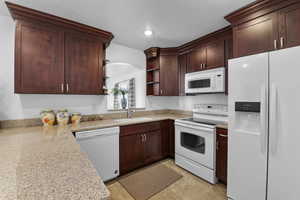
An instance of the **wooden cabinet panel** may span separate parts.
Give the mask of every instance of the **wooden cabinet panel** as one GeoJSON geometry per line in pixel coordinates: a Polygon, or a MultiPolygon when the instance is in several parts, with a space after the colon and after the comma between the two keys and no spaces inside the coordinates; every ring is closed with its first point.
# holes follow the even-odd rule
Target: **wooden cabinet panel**
{"type": "Polygon", "coordinates": [[[127,135],[138,134],[148,132],[159,130],[161,129],[161,127],[160,122],[151,122],[147,123],[144,123],[131,125],[125,126],[121,126],[120,131],[121,132],[120,135],[123,136],[127,135]]]}
{"type": "Polygon", "coordinates": [[[37,25],[23,22],[23,23],[18,22],[16,30],[15,67],[15,93],[35,93],[44,94],[63,93],[64,73],[64,63],[63,40],[63,32],[60,30],[46,24],[42,25],[41,24],[37,25]]]}
{"type": "Polygon", "coordinates": [[[123,174],[139,167],[143,165],[144,157],[144,145],[142,141],[142,136],[139,134],[135,134],[133,135],[129,135],[120,137],[120,170],[121,174],[123,174]]]}
{"type": "Polygon", "coordinates": [[[247,22],[238,26],[234,27],[233,31],[234,43],[234,57],[239,57],[254,54],[260,53],[273,50],[279,47],[277,43],[278,36],[277,13],[273,13],[268,15],[263,16],[249,22],[247,22]]]}
{"type": "Polygon", "coordinates": [[[66,67],[66,92],[72,94],[103,94],[103,69],[102,65],[103,55],[103,46],[101,41],[97,39],[86,34],[74,33],[67,33],[65,41],[66,67]]]}
{"type": "Polygon", "coordinates": [[[133,170],[137,168],[154,162],[170,156],[174,158],[175,152],[175,147],[174,149],[175,141],[175,136],[174,120],[164,120],[162,121],[154,122],[139,124],[123,126],[120,127],[120,166],[121,174],[123,174],[133,170]]]}
{"type": "Polygon", "coordinates": [[[105,57],[104,47],[108,46],[113,36],[110,32],[108,32],[42,12],[7,2],[6,3],[12,16],[16,20],[15,55],[15,93],[46,94],[103,94],[103,87],[104,71],[102,67],[105,57]]]}
{"type": "Polygon", "coordinates": [[[227,135],[228,137],[228,131],[224,129],[217,129],[217,142],[216,169],[216,175],[219,181],[220,181],[226,184],[227,182],[227,169],[228,151],[228,140],[227,135]]]}
{"type": "Polygon", "coordinates": [[[161,122],[161,126],[162,142],[162,153],[164,157],[168,157],[170,154],[170,120],[164,120],[162,121],[161,122]]]}
{"type": "Polygon", "coordinates": [[[206,50],[207,56],[207,60],[205,68],[208,69],[220,67],[224,67],[225,65],[225,41],[223,40],[218,40],[213,42],[212,42],[207,45],[206,50]]]}
{"type": "Polygon", "coordinates": [[[161,121],[161,125],[162,141],[162,146],[163,156],[166,157],[175,157],[175,131],[174,120],[163,120],[165,121],[161,121]]]}
{"type": "Polygon", "coordinates": [[[178,96],[178,72],[179,74],[178,68],[177,55],[161,55],[160,58],[160,82],[161,96],[178,96]]]}
{"type": "Polygon", "coordinates": [[[203,70],[206,64],[206,47],[198,47],[189,53],[188,69],[187,70],[190,74],[190,72],[194,72],[198,71],[203,70]]]}
{"type": "Polygon", "coordinates": [[[144,140],[145,145],[144,164],[148,164],[161,159],[163,158],[162,151],[162,137],[161,132],[159,129],[158,131],[154,131],[146,133],[145,134],[145,142],[144,140]]]}
{"type": "Polygon", "coordinates": [[[300,3],[297,3],[283,9],[279,11],[279,33],[280,37],[279,42],[280,48],[286,48],[300,45],[300,3]]]}
{"type": "Polygon", "coordinates": [[[179,96],[185,96],[185,75],[187,72],[187,54],[183,54],[185,55],[179,55],[178,58],[179,75],[179,96]]]}
{"type": "Polygon", "coordinates": [[[169,125],[170,131],[169,129],[170,133],[169,131],[170,136],[168,137],[170,137],[169,141],[170,145],[170,157],[175,158],[175,125],[174,120],[169,120],[169,125]]]}

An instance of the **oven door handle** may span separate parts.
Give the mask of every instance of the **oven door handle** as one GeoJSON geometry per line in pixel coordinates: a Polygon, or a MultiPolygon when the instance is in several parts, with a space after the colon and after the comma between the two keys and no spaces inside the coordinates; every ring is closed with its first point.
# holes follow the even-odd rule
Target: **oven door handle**
{"type": "Polygon", "coordinates": [[[183,127],[192,129],[205,131],[207,132],[211,132],[214,130],[211,128],[201,127],[193,125],[189,125],[178,122],[175,122],[175,125],[183,127]]]}

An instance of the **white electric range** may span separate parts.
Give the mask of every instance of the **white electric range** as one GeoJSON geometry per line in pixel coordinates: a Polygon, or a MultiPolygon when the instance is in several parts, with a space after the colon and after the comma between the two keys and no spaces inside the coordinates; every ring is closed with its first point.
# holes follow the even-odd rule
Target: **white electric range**
{"type": "Polygon", "coordinates": [[[195,175],[200,177],[205,180],[213,184],[215,184],[217,181],[215,174],[216,164],[216,124],[227,124],[228,118],[226,105],[206,104],[197,104],[193,110],[193,118],[175,120],[175,163],[179,166],[189,171],[195,175]]]}

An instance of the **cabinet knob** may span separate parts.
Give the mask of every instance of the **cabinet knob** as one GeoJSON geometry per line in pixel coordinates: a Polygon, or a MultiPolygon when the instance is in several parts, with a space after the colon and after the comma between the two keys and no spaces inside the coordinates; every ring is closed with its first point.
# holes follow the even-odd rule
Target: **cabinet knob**
{"type": "Polygon", "coordinates": [[[67,92],[69,92],[69,84],[68,83],[66,84],[67,92]]]}
{"type": "Polygon", "coordinates": [[[277,40],[274,40],[274,48],[276,51],[277,47],[277,40]]]}
{"type": "Polygon", "coordinates": [[[61,86],[61,91],[63,94],[64,90],[64,83],[62,83],[61,86]]]}

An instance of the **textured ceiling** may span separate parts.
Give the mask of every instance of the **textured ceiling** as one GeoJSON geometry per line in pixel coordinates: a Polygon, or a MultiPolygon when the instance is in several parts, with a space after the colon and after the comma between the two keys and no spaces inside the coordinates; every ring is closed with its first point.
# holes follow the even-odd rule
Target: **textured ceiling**
{"type": "MultiPolygon", "coordinates": [[[[229,24],[222,18],[233,11],[255,0],[8,0],[11,2],[56,15],[112,32],[115,37],[113,41],[133,48],[144,49],[151,46],[170,47],[180,45],[221,28],[229,24]],[[146,38],[143,33],[146,28],[153,29],[154,35],[150,38],[146,38]]],[[[8,15],[7,9],[3,0],[0,3],[0,15],[8,15]]]]}

